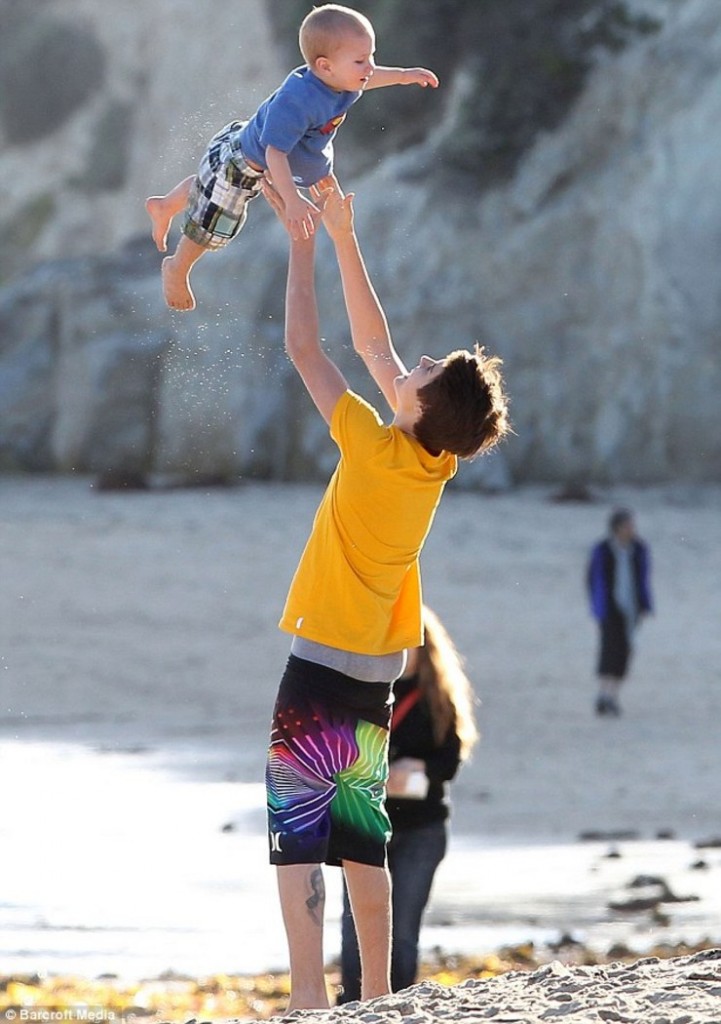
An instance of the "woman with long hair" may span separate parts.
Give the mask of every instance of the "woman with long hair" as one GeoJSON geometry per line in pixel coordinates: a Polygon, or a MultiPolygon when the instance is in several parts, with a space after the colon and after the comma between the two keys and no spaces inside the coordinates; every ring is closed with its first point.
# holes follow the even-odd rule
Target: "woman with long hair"
{"type": "MultiPolygon", "coordinates": [[[[475,697],[458,651],[438,616],[425,605],[423,611],[425,634],[423,646],[409,651],[405,673],[393,685],[395,700],[391,724],[386,808],[394,831],[388,847],[388,863],[392,881],[393,934],[391,980],[393,992],[416,983],[420,927],[436,871],[447,849],[449,811],[448,785],[479,739],[474,712],[475,697]]],[[[360,960],[348,894],[344,889],[341,962],[343,990],[338,1002],[346,1003],[360,998],[360,960]]]]}

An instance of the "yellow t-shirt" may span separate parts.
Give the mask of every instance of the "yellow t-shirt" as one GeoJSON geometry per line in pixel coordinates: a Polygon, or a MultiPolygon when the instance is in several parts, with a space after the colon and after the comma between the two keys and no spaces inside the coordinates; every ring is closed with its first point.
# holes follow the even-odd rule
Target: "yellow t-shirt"
{"type": "Polygon", "coordinates": [[[327,645],[360,654],[382,655],[421,645],[423,639],[419,556],[445,485],[457,470],[457,457],[447,453],[432,457],[417,440],[395,427],[385,426],[371,405],[347,390],[334,408],[330,430],[341,456],[315,516],[310,536],[293,579],[279,626],[285,631],[327,645]]]}

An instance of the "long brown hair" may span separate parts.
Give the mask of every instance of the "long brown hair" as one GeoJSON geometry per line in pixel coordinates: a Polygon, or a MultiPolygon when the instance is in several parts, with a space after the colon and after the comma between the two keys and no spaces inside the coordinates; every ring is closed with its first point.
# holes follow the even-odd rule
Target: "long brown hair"
{"type": "Polygon", "coordinates": [[[447,631],[435,613],[424,604],[423,617],[425,632],[424,645],[418,649],[417,671],[419,679],[419,687],[431,710],[434,737],[438,745],[442,744],[451,729],[455,730],[460,740],[461,760],[466,760],[479,737],[474,711],[475,698],[472,686],[464,670],[463,661],[447,631]]]}

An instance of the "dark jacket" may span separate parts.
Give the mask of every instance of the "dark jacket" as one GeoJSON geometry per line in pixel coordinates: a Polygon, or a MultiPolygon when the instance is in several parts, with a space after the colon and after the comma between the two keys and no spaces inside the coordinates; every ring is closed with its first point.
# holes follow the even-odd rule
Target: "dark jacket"
{"type": "MultiPolygon", "coordinates": [[[[417,758],[426,762],[426,771],[429,781],[428,793],[425,799],[415,799],[396,797],[386,797],[386,807],[394,830],[417,827],[448,818],[449,812],[448,796],[446,783],[456,775],[460,764],[460,740],[452,727],[442,744],[438,747],[433,734],[431,712],[427,703],[422,697],[396,727],[391,727],[389,758],[391,762],[406,757],[417,758]]],[[[394,694],[397,704],[417,686],[417,676],[398,679],[394,684],[394,694]]]]}
{"type": "MultiPolygon", "coordinates": [[[[616,563],[610,541],[606,539],[596,544],[592,549],[587,571],[587,583],[592,613],[597,620],[604,621],[614,606],[613,599],[616,563]]],[[[632,546],[632,562],[636,596],[636,603],[639,613],[650,613],[653,609],[650,585],[650,574],[651,566],[649,549],[643,541],[636,539],[631,542],[632,546]]]]}

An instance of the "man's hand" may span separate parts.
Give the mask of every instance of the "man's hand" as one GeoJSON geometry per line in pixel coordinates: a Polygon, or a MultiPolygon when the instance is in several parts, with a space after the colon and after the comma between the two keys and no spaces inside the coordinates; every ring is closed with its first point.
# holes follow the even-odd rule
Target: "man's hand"
{"type": "Polygon", "coordinates": [[[354,194],[350,193],[344,196],[336,181],[328,184],[329,179],[325,179],[317,185],[310,188],[311,194],[315,202],[322,210],[322,221],[331,239],[336,243],[341,237],[353,234],[354,213],[352,205],[354,194]]]}

